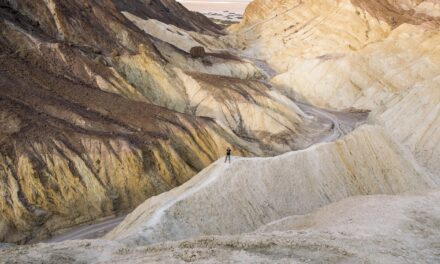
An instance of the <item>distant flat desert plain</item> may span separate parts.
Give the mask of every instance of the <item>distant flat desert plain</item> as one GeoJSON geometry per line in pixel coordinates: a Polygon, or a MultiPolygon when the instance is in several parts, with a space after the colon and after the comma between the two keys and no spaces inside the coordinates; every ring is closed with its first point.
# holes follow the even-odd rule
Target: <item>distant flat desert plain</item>
{"type": "Polygon", "coordinates": [[[204,1],[190,1],[182,0],[178,2],[180,2],[186,7],[191,10],[203,13],[218,12],[227,11],[238,14],[243,14],[246,7],[250,1],[217,1],[213,0],[209,1],[208,0],[204,1]]]}

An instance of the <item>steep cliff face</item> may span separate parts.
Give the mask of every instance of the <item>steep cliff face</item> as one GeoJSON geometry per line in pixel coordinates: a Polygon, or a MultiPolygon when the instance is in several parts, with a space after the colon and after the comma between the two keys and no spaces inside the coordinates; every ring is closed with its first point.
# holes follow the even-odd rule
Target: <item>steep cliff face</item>
{"type": "Polygon", "coordinates": [[[437,165],[439,140],[437,136],[440,125],[438,118],[439,93],[440,53],[438,44],[440,37],[438,11],[439,6],[429,1],[334,1],[330,0],[316,1],[279,1],[273,2],[256,0],[247,8],[244,21],[236,27],[231,29],[235,34],[237,43],[249,54],[265,59],[280,73],[271,80],[287,97],[299,98],[320,106],[337,109],[354,108],[375,110],[376,118],[413,151],[421,163],[427,165],[432,172],[439,173],[437,165]]]}

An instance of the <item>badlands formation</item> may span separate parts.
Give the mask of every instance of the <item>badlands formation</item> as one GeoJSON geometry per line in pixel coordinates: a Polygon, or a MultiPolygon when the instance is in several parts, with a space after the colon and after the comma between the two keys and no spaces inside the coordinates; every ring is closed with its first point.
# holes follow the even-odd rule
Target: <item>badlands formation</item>
{"type": "Polygon", "coordinates": [[[440,263],[440,257],[440,164],[440,5],[435,0],[326,0],[308,1],[286,0],[255,0],[247,8],[242,22],[229,28],[227,34],[204,17],[190,12],[172,0],[130,1],[117,0],[95,1],[26,1],[0,0],[1,168],[0,241],[22,243],[42,239],[61,229],[138,207],[117,227],[101,239],[25,245],[0,244],[0,262],[5,263],[327,263],[440,263]],[[235,156],[230,164],[225,164],[221,157],[227,145],[233,145],[235,156]],[[190,58],[189,49],[202,45],[208,53],[201,59],[190,58]]]}

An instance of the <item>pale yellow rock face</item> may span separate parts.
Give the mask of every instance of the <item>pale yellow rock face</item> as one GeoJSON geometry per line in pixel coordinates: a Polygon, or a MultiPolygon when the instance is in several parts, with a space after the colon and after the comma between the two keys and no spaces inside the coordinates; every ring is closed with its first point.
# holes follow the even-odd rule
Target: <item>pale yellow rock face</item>
{"type": "Polygon", "coordinates": [[[438,1],[434,0],[426,0],[428,1],[424,1],[418,5],[415,9],[417,13],[425,14],[430,16],[433,17],[440,17],[440,4],[438,1]]]}
{"type": "MultiPolygon", "coordinates": [[[[275,1],[270,8],[265,8],[269,1],[254,1],[248,8],[245,19],[236,31],[238,44],[244,45],[247,52],[266,59],[282,73],[274,79],[275,83],[285,88],[289,92],[319,105],[336,108],[344,108],[353,106],[371,108],[386,96],[414,86],[415,82],[433,79],[438,72],[438,38],[439,33],[436,19],[414,14],[412,18],[407,14],[412,12],[402,9],[401,14],[410,24],[390,24],[381,19],[376,19],[377,14],[371,12],[369,4],[354,4],[350,1],[291,1],[275,1]],[[267,13],[259,15],[259,7],[267,13]]],[[[398,0],[395,4],[417,8],[420,1],[412,1],[404,2],[398,0]]],[[[396,19],[396,23],[401,21],[396,19]]]]}
{"type": "MultiPolygon", "coordinates": [[[[215,127],[195,128],[193,124],[181,119],[183,129],[167,127],[174,136],[171,142],[167,140],[157,141],[141,148],[123,139],[105,139],[80,135],[74,137],[75,147],[71,141],[58,141],[35,143],[27,147],[16,158],[18,163],[14,164],[14,157],[1,155],[0,186],[0,206],[2,213],[0,221],[0,239],[10,241],[22,241],[29,237],[43,237],[59,229],[93,220],[100,217],[132,208],[144,201],[146,197],[161,193],[188,180],[199,170],[205,167],[223,154],[223,147],[236,137],[232,134],[222,134],[224,130],[215,127]],[[195,153],[205,153],[200,156],[195,153]]],[[[246,143],[237,139],[236,146],[246,143]]],[[[237,152],[245,148],[244,144],[237,152]]]]}
{"type": "Polygon", "coordinates": [[[412,152],[420,163],[427,166],[430,171],[439,174],[439,160],[440,142],[438,136],[440,122],[438,118],[440,59],[440,35],[438,14],[440,7],[435,1],[335,1],[331,0],[309,1],[271,1],[257,0],[249,5],[243,23],[230,29],[239,45],[250,55],[265,59],[280,73],[270,81],[285,95],[303,100],[323,107],[337,109],[355,108],[373,110],[377,119],[412,152]]]}
{"type": "MultiPolygon", "coordinates": [[[[439,84],[428,84],[425,86],[421,85],[412,89],[398,100],[378,117],[379,122],[384,124],[393,135],[409,149],[410,149],[421,165],[427,168],[437,175],[440,175],[440,165],[439,161],[440,153],[440,148],[439,144],[440,140],[440,93],[439,84]]],[[[439,83],[440,79],[436,82],[439,83]]]]}

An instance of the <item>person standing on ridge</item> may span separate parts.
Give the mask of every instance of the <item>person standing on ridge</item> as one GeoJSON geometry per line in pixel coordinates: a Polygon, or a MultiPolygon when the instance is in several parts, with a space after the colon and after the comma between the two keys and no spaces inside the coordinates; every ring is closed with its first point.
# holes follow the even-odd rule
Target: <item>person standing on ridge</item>
{"type": "Polygon", "coordinates": [[[231,163],[231,151],[232,151],[230,147],[228,147],[226,151],[225,164],[228,160],[229,158],[229,163],[231,163]]]}

